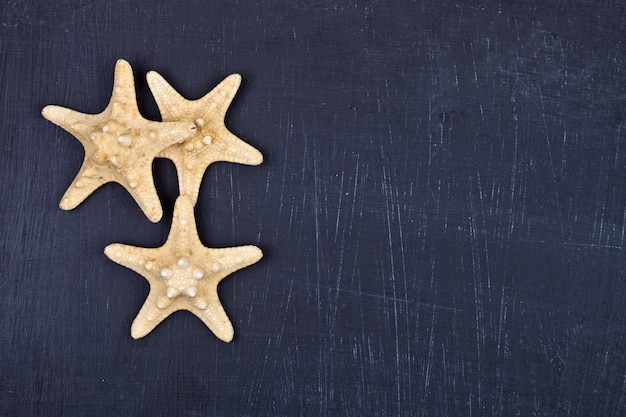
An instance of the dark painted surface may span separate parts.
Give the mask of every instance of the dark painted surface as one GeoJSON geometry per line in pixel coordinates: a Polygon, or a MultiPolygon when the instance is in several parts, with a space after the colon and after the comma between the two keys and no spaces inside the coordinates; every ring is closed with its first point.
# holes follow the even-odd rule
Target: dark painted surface
{"type": "Polygon", "coordinates": [[[0,251],[0,416],[293,416],[297,415],[456,416],[618,416],[626,413],[626,250],[626,119],[626,4],[622,1],[475,2],[426,0],[418,2],[230,2],[224,6],[202,1],[79,2],[59,1],[53,6],[6,0],[0,6],[0,161],[2,169],[0,251]],[[115,59],[126,58],[135,69],[140,108],[151,120],[160,117],[145,83],[145,72],[155,68],[188,98],[199,98],[229,73],[241,72],[244,83],[229,113],[226,125],[266,155],[259,168],[220,163],[208,168],[197,209],[201,237],[209,247],[258,244],[266,258],[222,282],[219,293],[237,332],[231,345],[219,341],[192,314],[176,313],[143,340],[131,340],[129,327],[149,290],[144,278],[105,259],[103,246],[115,242],[155,247],[165,242],[176,192],[176,169],[167,161],[155,162],[155,177],[166,212],[163,222],[151,224],[119,185],[106,185],[71,213],[56,206],[82,162],[82,148],[76,140],[38,115],[44,104],[58,104],[86,112],[100,112],[109,100],[115,59]]]}

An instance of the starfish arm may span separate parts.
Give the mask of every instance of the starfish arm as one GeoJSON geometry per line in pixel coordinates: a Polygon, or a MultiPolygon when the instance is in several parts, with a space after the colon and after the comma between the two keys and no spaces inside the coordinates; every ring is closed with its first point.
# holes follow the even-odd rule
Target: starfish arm
{"type": "Polygon", "coordinates": [[[170,300],[160,294],[151,287],[150,292],[142,307],[131,325],[131,337],[138,339],[147,335],[159,324],[178,309],[174,307],[170,300]]]}
{"type": "Polygon", "coordinates": [[[232,324],[219,300],[216,290],[210,295],[209,295],[204,299],[196,300],[196,306],[188,310],[202,320],[207,326],[217,337],[225,342],[229,342],[233,339],[234,331],[232,324]],[[203,310],[197,307],[198,303],[205,307],[203,310]]]}
{"type": "Polygon", "coordinates": [[[72,210],[80,204],[97,189],[104,184],[113,180],[103,175],[91,164],[86,160],[85,160],[81,169],[76,177],[66,191],[61,200],[60,204],[60,208],[64,210],[72,210]]]}
{"type": "Polygon", "coordinates": [[[241,76],[238,74],[231,74],[222,81],[206,95],[198,100],[198,106],[213,120],[224,120],[225,115],[237,92],[241,84],[241,76]]]}
{"type": "Polygon", "coordinates": [[[162,207],[153,180],[151,168],[146,168],[138,172],[141,174],[135,174],[131,180],[125,178],[121,181],[118,182],[127,189],[142,211],[151,222],[155,223],[161,220],[163,213],[162,207]]]}
{"type": "Polygon", "coordinates": [[[162,117],[163,121],[167,121],[176,120],[187,115],[186,109],[189,102],[183,97],[159,74],[155,71],[149,71],[146,76],[149,87],[154,97],[162,117]]]}
{"type": "Polygon", "coordinates": [[[165,287],[162,282],[161,278],[156,276],[159,261],[154,259],[158,257],[159,249],[142,248],[116,243],[107,246],[104,251],[106,256],[113,261],[134,271],[143,276],[150,283],[150,292],[142,308],[135,319],[131,327],[131,336],[136,339],[143,337],[149,333],[160,323],[171,314],[179,309],[164,294],[165,287]]]}
{"type": "Polygon", "coordinates": [[[212,269],[216,274],[216,279],[218,282],[234,272],[258,262],[262,258],[263,254],[260,248],[252,245],[226,248],[204,248],[204,256],[208,259],[214,259],[212,269]]]}
{"type": "Polygon", "coordinates": [[[263,159],[261,152],[224,128],[219,129],[218,138],[216,145],[220,156],[218,160],[243,164],[248,165],[258,165],[262,163],[263,159]]]}
{"type": "MultiPolygon", "coordinates": [[[[208,162],[207,159],[195,161],[190,158],[185,158],[184,154],[172,152],[170,159],[173,161],[177,171],[179,186],[179,191],[181,195],[186,195],[190,198],[192,205],[196,205],[202,180],[208,166],[216,160],[212,159],[208,162]]],[[[165,150],[168,151],[173,148],[165,150]]]]}
{"type": "Polygon", "coordinates": [[[188,169],[180,164],[176,165],[178,172],[180,172],[179,183],[180,191],[188,195],[193,205],[197,203],[202,180],[210,163],[202,164],[206,166],[197,169],[188,169]]]}
{"type": "Polygon", "coordinates": [[[42,116],[51,122],[67,131],[78,139],[84,146],[88,146],[89,142],[87,139],[93,129],[92,126],[93,121],[97,119],[99,115],[92,115],[79,112],[61,106],[49,105],[42,109],[42,116]]]}
{"type": "Polygon", "coordinates": [[[104,251],[105,255],[112,261],[132,270],[141,275],[150,282],[158,280],[155,273],[151,272],[157,267],[152,267],[151,264],[158,255],[158,248],[144,248],[116,243],[107,246],[104,251]]]}
{"type": "Polygon", "coordinates": [[[177,199],[175,203],[174,211],[171,228],[166,245],[168,246],[172,245],[176,254],[185,254],[189,256],[192,254],[194,247],[202,246],[198,236],[194,213],[194,208],[190,198],[186,195],[182,194],[177,199]]]}
{"type": "Polygon", "coordinates": [[[116,63],[114,73],[114,83],[111,98],[108,109],[111,108],[113,118],[132,119],[141,116],[137,105],[134,78],[131,66],[127,61],[120,59],[116,63]]]}
{"type": "Polygon", "coordinates": [[[193,137],[197,131],[196,126],[192,121],[186,120],[181,120],[177,121],[161,122],[146,121],[146,126],[150,134],[143,136],[143,139],[150,138],[142,142],[150,147],[150,155],[155,158],[158,153],[174,144],[182,142],[189,138],[193,137]]]}

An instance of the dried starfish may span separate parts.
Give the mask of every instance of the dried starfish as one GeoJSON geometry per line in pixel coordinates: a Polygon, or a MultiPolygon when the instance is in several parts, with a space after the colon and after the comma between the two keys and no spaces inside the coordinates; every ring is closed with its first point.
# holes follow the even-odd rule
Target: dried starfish
{"type": "Polygon", "coordinates": [[[148,280],[150,284],[150,292],[142,308],[131,326],[131,336],[136,339],[143,337],[149,333],[168,316],[178,310],[187,310],[199,317],[217,337],[226,342],[231,342],[234,333],[232,325],[225,312],[218,297],[217,288],[220,281],[233,272],[257,262],[262,256],[261,250],[253,245],[218,249],[206,248],[198,238],[192,202],[189,197],[182,195],[176,201],[171,229],[166,243],[161,248],[143,248],[119,244],[111,244],[105,248],[105,253],[111,260],[136,272],[148,280]]]}
{"type": "Polygon", "coordinates": [[[103,184],[110,182],[117,182],[126,188],[149,219],[153,222],[158,222],[162,216],[162,208],[153,182],[152,165],[154,157],[166,147],[193,136],[196,131],[196,126],[192,121],[160,122],[150,121],[142,117],[138,110],[132,69],[126,60],[118,60],[115,67],[114,86],[110,102],[103,112],[96,115],[86,114],[58,106],[46,106],[41,112],[45,118],[69,132],[79,140],[85,149],[85,157],[81,169],[61,200],[60,207],[65,210],[73,209],[103,184]]]}
{"type": "Polygon", "coordinates": [[[174,162],[178,172],[180,193],[188,195],[195,206],[197,200],[200,186],[204,173],[210,164],[219,161],[233,162],[250,165],[257,165],[262,162],[263,156],[259,151],[230,132],[224,124],[225,115],[241,83],[241,77],[238,73],[230,75],[211,91],[203,97],[197,100],[188,100],[183,97],[156,72],[149,71],[146,78],[161,113],[163,121],[183,120],[194,120],[198,128],[195,135],[181,143],[173,145],[161,152],[158,156],[170,159],[174,162]]]}

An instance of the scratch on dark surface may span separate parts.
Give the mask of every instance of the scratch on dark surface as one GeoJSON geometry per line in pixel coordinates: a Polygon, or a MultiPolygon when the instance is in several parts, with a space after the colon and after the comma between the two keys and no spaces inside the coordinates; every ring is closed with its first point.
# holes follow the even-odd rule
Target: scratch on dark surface
{"type": "Polygon", "coordinates": [[[388,243],[389,247],[389,254],[391,258],[390,267],[390,278],[392,286],[393,313],[394,327],[396,358],[396,376],[397,398],[398,404],[401,403],[400,380],[400,360],[399,337],[398,314],[395,267],[393,259],[395,258],[393,253],[394,239],[392,235],[392,229],[390,217],[390,212],[393,212],[393,207],[389,205],[391,191],[388,188],[388,179],[386,171],[386,167],[383,162],[383,191],[387,199],[386,215],[388,243]]]}
{"type": "MultiPolygon", "coordinates": [[[[554,161],[552,153],[552,149],[548,132],[546,120],[546,111],[544,101],[544,99],[540,85],[538,88],[539,94],[540,99],[542,107],[542,117],[545,137],[547,146],[548,158],[550,163],[550,167],[552,175],[555,198],[557,210],[557,213],[561,213],[560,205],[560,201],[558,189],[557,177],[556,170],[554,166],[554,161]]],[[[559,222],[561,230],[561,234],[565,233],[564,232],[562,222],[560,222],[560,215],[559,217],[559,222]]]]}

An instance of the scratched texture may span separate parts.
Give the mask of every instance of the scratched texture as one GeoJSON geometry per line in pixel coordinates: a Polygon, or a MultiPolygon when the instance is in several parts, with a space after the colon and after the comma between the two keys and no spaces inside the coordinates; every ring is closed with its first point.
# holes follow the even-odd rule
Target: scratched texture
{"type": "Polygon", "coordinates": [[[622,1],[329,1],[233,2],[177,1],[57,1],[53,3],[6,0],[0,6],[0,166],[2,170],[0,248],[0,416],[331,416],[621,416],[626,414],[626,131],[626,3],[622,1]],[[229,73],[241,72],[244,83],[228,115],[227,126],[266,155],[259,168],[222,163],[209,167],[196,211],[201,236],[207,246],[259,245],[266,258],[222,282],[219,293],[237,332],[231,345],[219,341],[192,314],[176,313],[143,340],[131,340],[130,325],[149,291],[144,278],[105,259],[103,246],[115,242],[155,247],[165,242],[177,193],[175,168],[168,161],[156,160],[153,171],[167,215],[159,224],[150,224],[121,186],[105,185],[73,212],[62,212],[56,205],[82,163],[82,148],[76,140],[38,115],[44,104],[58,104],[86,112],[100,112],[109,100],[115,59],[126,58],[135,70],[140,108],[148,119],[160,117],[144,81],[147,70],[157,70],[188,98],[199,98],[229,73]]]}

